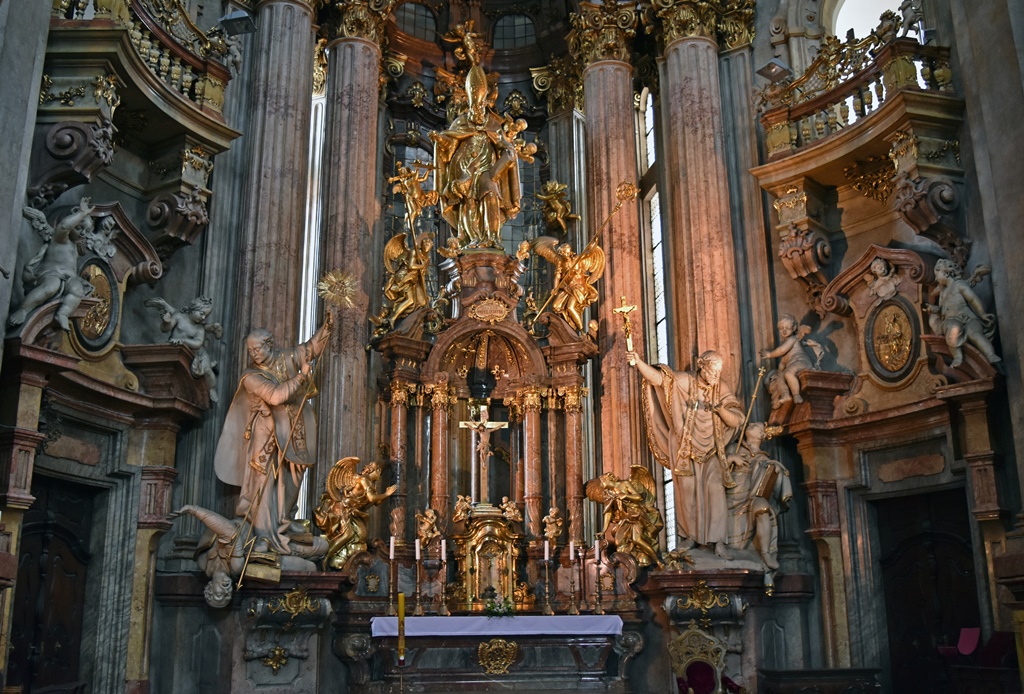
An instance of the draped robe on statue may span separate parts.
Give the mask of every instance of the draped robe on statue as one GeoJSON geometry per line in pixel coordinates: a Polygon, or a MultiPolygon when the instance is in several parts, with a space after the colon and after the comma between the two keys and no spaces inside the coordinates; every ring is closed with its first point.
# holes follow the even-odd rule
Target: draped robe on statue
{"type": "Polygon", "coordinates": [[[735,432],[724,423],[712,407],[735,409],[742,419],[742,405],[731,392],[721,393],[721,385],[705,386],[696,375],[688,372],[675,372],[663,365],[659,365],[664,380],[659,388],[643,380],[643,403],[649,447],[659,463],[672,471],[678,536],[702,545],[727,542],[729,518],[725,489],[733,484],[728,476],[723,474],[726,444],[735,432]]]}
{"type": "Polygon", "coordinates": [[[235,513],[237,517],[249,516],[258,545],[261,538],[266,540],[268,549],[281,554],[291,554],[287,533],[291,524],[290,516],[296,508],[303,472],[317,460],[317,424],[314,408],[308,403],[298,411],[307,393],[307,380],[300,372],[302,365],[318,356],[325,346],[328,333],[323,327],[311,340],[294,348],[277,351],[267,363],[259,365],[252,362],[242,375],[229,409],[216,451],[215,468],[218,478],[226,484],[241,487],[235,513]],[[286,447],[286,451],[279,469],[280,451],[286,447]]]}

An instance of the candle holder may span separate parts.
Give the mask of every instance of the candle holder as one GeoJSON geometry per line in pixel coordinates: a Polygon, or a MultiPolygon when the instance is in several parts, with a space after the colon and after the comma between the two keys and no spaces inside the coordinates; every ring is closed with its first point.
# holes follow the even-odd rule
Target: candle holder
{"type": "Polygon", "coordinates": [[[594,614],[601,615],[605,614],[602,603],[603,599],[601,580],[601,569],[603,565],[603,553],[601,550],[600,540],[595,540],[598,550],[598,560],[595,561],[595,605],[594,614]]]}
{"type": "Polygon", "coordinates": [[[575,585],[575,579],[577,570],[576,559],[570,552],[570,569],[569,573],[570,581],[570,602],[567,614],[572,615],[576,615],[580,614],[577,604],[575,585]]]}
{"type": "MultiPolygon", "coordinates": [[[[432,582],[444,563],[439,559],[428,559],[423,561],[423,567],[427,574],[428,581],[432,582]]],[[[438,614],[442,614],[442,613],[439,607],[438,614]]],[[[444,581],[442,580],[442,586],[444,581]]]]}
{"type": "Polygon", "coordinates": [[[397,587],[397,582],[394,570],[394,560],[390,558],[388,562],[389,568],[389,580],[388,603],[386,611],[386,616],[396,616],[395,598],[397,587]]]}
{"type": "Polygon", "coordinates": [[[550,599],[551,593],[550,570],[553,560],[543,560],[539,563],[543,564],[545,574],[544,589],[544,605],[542,609],[542,614],[547,615],[553,615],[554,613],[550,599]]]}
{"type": "Polygon", "coordinates": [[[413,616],[423,616],[424,613],[421,601],[420,577],[421,565],[421,561],[415,561],[415,581],[414,585],[415,599],[415,604],[413,612],[413,616]]]}
{"type": "Polygon", "coordinates": [[[574,570],[578,572],[580,591],[579,599],[580,597],[579,611],[585,611],[589,609],[589,605],[586,598],[585,573],[585,565],[586,553],[583,548],[579,548],[577,557],[574,558],[574,570]]]}

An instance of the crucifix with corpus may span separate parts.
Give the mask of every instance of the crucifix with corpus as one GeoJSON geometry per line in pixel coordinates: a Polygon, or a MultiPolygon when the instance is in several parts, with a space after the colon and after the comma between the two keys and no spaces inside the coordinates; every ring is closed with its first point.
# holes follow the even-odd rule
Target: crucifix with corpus
{"type": "MultiPolygon", "coordinates": [[[[626,341],[626,346],[627,352],[633,352],[633,345],[631,331],[631,322],[629,314],[638,307],[635,305],[627,305],[626,296],[620,297],[620,307],[613,309],[613,312],[621,315],[623,320],[623,330],[626,341]]],[[[630,359],[630,366],[635,365],[635,361],[630,359]]]]}
{"type": "Polygon", "coordinates": [[[508,422],[489,421],[488,404],[486,400],[479,405],[479,420],[459,421],[459,428],[470,429],[473,433],[473,441],[474,459],[471,469],[471,497],[474,502],[488,501],[482,498],[488,489],[487,479],[488,465],[491,456],[490,435],[494,430],[508,428],[508,422]]]}

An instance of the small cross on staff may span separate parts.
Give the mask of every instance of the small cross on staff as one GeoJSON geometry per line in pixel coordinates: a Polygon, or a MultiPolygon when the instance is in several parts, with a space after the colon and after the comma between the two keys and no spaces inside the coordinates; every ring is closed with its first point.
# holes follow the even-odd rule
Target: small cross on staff
{"type": "MultiPolygon", "coordinates": [[[[637,306],[633,305],[627,305],[625,296],[620,296],[620,307],[613,309],[613,312],[621,315],[623,320],[623,329],[626,340],[627,352],[633,352],[633,345],[631,331],[631,323],[629,313],[636,310],[637,306]]],[[[635,366],[635,359],[630,359],[630,365],[635,366]]]]}

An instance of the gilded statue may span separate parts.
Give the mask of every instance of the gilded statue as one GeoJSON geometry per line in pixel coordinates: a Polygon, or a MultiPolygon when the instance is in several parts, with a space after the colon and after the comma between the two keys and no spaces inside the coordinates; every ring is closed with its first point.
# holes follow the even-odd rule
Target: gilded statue
{"type": "Polygon", "coordinates": [[[93,209],[90,198],[84,196],[78,204],[52,228],[42,212],[30,207],[23,207],[22,213],[29,221],[33,229],[43,240],[43,246],[22,268],[22,281],[27,292],[18,309],[9,316],[8,327],[16,327],[22,325],[32,311],[50,301],[59,298],[61,302],[55,317],[56,322],[65,331],[70,330],[69,318],[84,298],[90,295],[96,288],[78,274],[79,242],[94,230],[93,209]]]}
{"type": "Polygon", "coordinates": [[[729,544],[738,549],[743,549],[750,545],[757,551],[766,569],[772,571],[778,569],[778,514],[787,511],[792,495],[792,487],[788,471],[780,462],[770,459],[762,447],[764,441],[781,432],[780,427],[767,427],[758,421],[747,426],[743,442],[730,446],[729,463],[733,468],[736,486],[728,491],[731,524],[729,535],[729,544]]]}
{"type": "Polygon", "coordinates": [[[926,303],[924,307],[929,314],[929,325],[932,332],[943,336],[953,358],[951,365],[954,369],[963,362],[963,344],[969,343],[976,347],[991,364],[997,364],[1002,360],[996,353],[991,340],[996,330],[995,315],[986,312],[981,300],[972,288],[991,270],[986,266],[978,266],[970,280],[964,280],[959,266],[951,260],[941,259],[935,263],[934,274],[938,285],[937,296],[932,295],[936,303],[926,303]]]}
{"type": "Polygon", "coordinates": [[[542,521],[544,525],[544,534],[551,544],[555,544],[561,535],[564,522],[559,509],[557,506],[551,506],[547,515],[543,517],[542,521]]]}
{"type": "Polygon", "coordinates": [[[416,221],[424,207],[436,205],[438,201],[438,193],[434,190],[423,190],[422,184],[429,179],[431,167],[415,161],[412,168],[405,167],[402,162],[398,163],[396,175],[388,178],[388,183],[394,184],[392,192],[396,194],[402,193],[405,207],[405,220],[408,231],[415,234],[416,228],[416,221]],[[423,169],[421,173],[417,173],[417,169],[423,169]]]}
{"type": "Polygon", "coordinates": [[[543,184],[541,192],[535,194],[536,199],[544,201],[543,216],[550,230],[560,229],[563,236],[568,233],[567,221],[580,219],[579,215],[572,213],[567,191],[567,184],[552,180],[543,184]]]}
{"type": "Polygon", "coordinates": [[[417,536],[422,546],[426,547],[436,538],[441,535],[437,527],[438,516],[436,511],[431,508],[426,508],[423,513],[418,513],[414,516],[417,522],[417,536]]]}
{"type": "Polygon", "coordinates": [[[328,475],[324,492],[314,513],[315,522],[328,538],[328,544],[326,564],[335,569],[341,569],[349,557],[367,549],[368,517],[367,509],[371,506],[378,505],[397,491],[397,485],[391,485],[382,493],[376,492],[381,470],[377,462],[369,462],[360,474],[357,470],[359,459],[355,457],[346,457],[337,462],[328,475]]]}
{"type": "Polygon", "coordinates": [[[472,508],[472,500],[470,496],[459,494],[454,505],[453,512],[452,521],[456,523],[463,522],[469,518],[469,513],[472,508]]]}
{"type": "Polygon", "coordinates": [[[264,329],[252,330],[244,342],[251,362],[243,372],[227,413],[214,458],[217,477],[226,484],[241,488],[234,514],[251,523],[255,540],[252,551],[267,555],[308,555],[309,529],[292,515],[296,512],[300,485],[305,471],[317,462],[317,425],[315,408],[307,403],[315,393],[312,378],[313,365],[325,348],[334,321],[329,309],[325,321],[310,340],[292,348],[277,348],[272,334],[264,329]]]}
{"type": "Polygon", "coordinates": [[[522,522],[523,518],[522,513],[516,503],[510,500],[509,496],[503,496],[501,504],[499,506],[502,512],[503,518],[511,522],[522,522]]]}
{"type": "Polygon", "coordinates": [[[777,324],[781,342],[773,349],[762,348],[759,352],[760,359],[779,358],[777,369],[768,375],[768,388],[772,395],[772,408],[777,409],[788,402],[803,403],[798,375],[806,370],[818,368],[821,349],[817,342],[805,339],[810,331],[810,326],[800,325],[794,316],[787,314],[781,317],[777,324]],[[814,351],[814,356],[808,352],[808,348],[814,351]]]}
{"type": "Polygon", "coordinates": [[[605,255],[603,249],[592,241],[578,256],[568,243],[560,243],[554,237],[540,236],[533,243],[534,251],[555,266],[554,283],[552,292],[546,304],[550,303],[552,311],[564,319],[578,332],[582,332],[584,328],[583,313],[598,297],[598,291],[594,285],[603,273],[605,266],[605,255]]]}
{"type": "Polygon", "coordinates": [[[620,479],[613,473],[609,472],[589,481],[585,488],[587,498],[604,506],[603,526],[600,532],[618,551],[630,554],[636,558],[640,566],[662,565],[657,552],[658,536],[664,526],[660,511],[657,506],[656,487],[655,482],[649,471],[644,466],[632,465],[629,479],[620,479]]]}
{"type": "Polygon", "coordinates": [[[388,275],[384,289],[384,296],[392,304],[384,306],[380,314],[369,319],[382,331],[393,328],[403,316],[428,305],[427,278],[430,265],[430,254],[433,247],[433,233],[426,233],[416,236],[411,247],[406,245],[408,234],[404,232],[393,236],[384,247],[384,266],[388,275]]]}
{"type": "Polygon", "coordinates": [[[523,141],[520,135],[527,123],[500,116],[493,109],[497,96],[496,82],[490,81],[479,63],[479,51],[470,21],[457,26],[443,38],[458,45],[456,55],[470,63],[465,81],[466,105],[445,132],[432,131],[429,136],[435,145],[436,188],[438,192],[442,218],[451,226],[460,248],[502,248],[500,230],[503,224],[517,215],[521,208],[521,192],[519,160],[531,161],[537,145],[523,141]]]}
{"type": "Polygon", "coordinates": [[[739,399],[721,383],[722,357],[715,351],[707,350],[698,358],[695,372],[676,372],[663,365],[652,366],[643,361],[636,352],[627,351],[626,359],[637,368],[643,378],[642,403],[649,447],[656,460],[671,471],[674,485],[676,516],[680,549],[689,549],[695,545],[713,547],[715,554],[724,559],[733,558],[727,547],[728,514],[725,489],[734,486],[726,460],[726,446],[745,419],[739,399]]]}
{"type": "Polygon", "coordinates": [[[171,333],[168,340],[170,344],[183,345],[192,350],[194,356],[190,368],[192,375],[197,378],[203,378],[208,385],[210,401],[219,402],[215,369],[217,364],[210,356],[205,347],[209,334],[218,340],[223,336],[222,324],[208,321],[213,308],[212,299],[201,295],[180,310],[175,309],[166,301],[159,297],[145,300],[145,306],[158,309],[161,314],[161,331],[171,333]]]}

